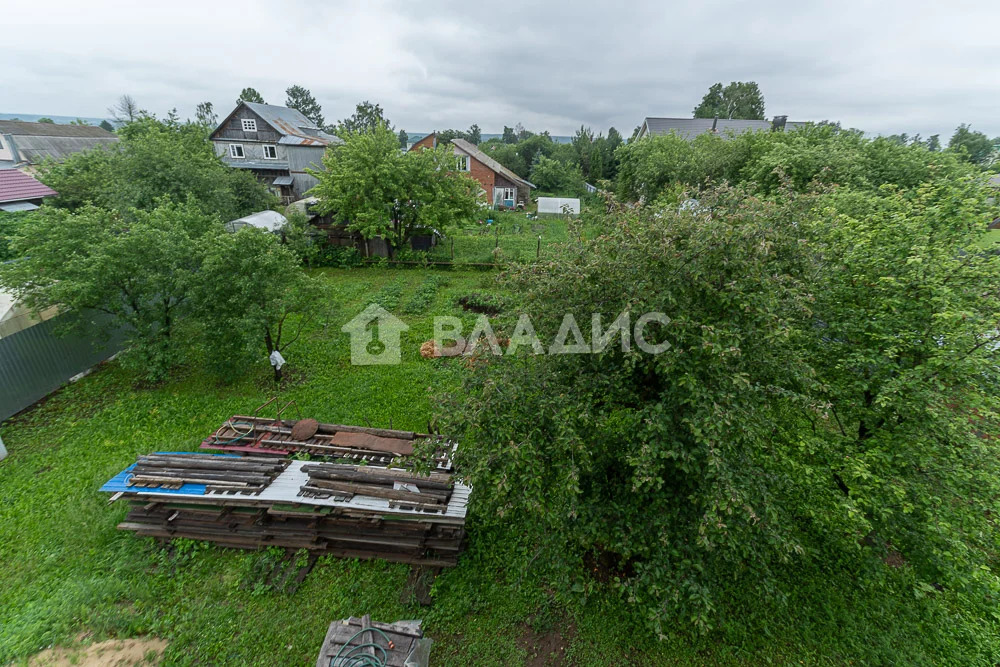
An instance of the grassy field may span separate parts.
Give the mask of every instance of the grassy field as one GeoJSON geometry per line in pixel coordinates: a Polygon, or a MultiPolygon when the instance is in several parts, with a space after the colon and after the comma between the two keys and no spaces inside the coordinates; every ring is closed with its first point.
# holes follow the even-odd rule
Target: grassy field
{"type": "MultiPolygon", "coordinates": [[[[267,368],[226,386],[191,366],[156,388],[138,388],[113,362],[3,426],[3,437],[11,456],[0,464],[0,664],[22,661],[49,645],[72,644],[84,632],[91,642],[111,637],[157,636],[168,640],[164,663],[184,665],[312,665],[329,621],[366,612],[383,621],[421,617],[435,644],[431,654],[434,665],[545,664],[546,658],[577,664],[843,664],[853,661],[878,664],[990,664],[999,642],[979,619],[965,617],[961,600],[943,595],[915,601],[905,571],[887,572],[884,581],[859,586],[848,572],[832,567],[828,573],[787,573],[797,593],[784,604],[736,579],[715,632],[699,637],[678,626],[659,642],[616,594],[600,590],[560,604],[527,573],[507,569],[499,556],[510,542],[478,530],[472,515],[467,550],[459,565],[437,579],[431,608],[401,598],[408,566],[323,558],[294,596],[255,586],[254,566],[271,554],[225,550],[183,541],[170,553],[115,527],[125,514],[125,504],[109,505],[98,487],[144,452],[193,449],[229,415],[251,411],[275,393],[267,368]]],[[[457,360],[423,360],[416,351],[432,332],[431,314],[462,314],[455,301],[466,293],[493,289],[494,272],[366,269],[318,271],[325,278],[329,308],[288,354],[292,378],[280,396],[296,402],[303,414],[326,421],[423,430],[433,411],[433,393],[457,387],[465,370],[457,360]],[[403,364],[352,368],[343,324],[373,300],[401,315],[411,328],[403,338],[403,364]]]]}
{"type": "Polygon", "coordinates": [[[569,240],[569,234],[565,219],[561,217],[546,217],[531,221],[524,213],[491,211],[482,215],[483,224],[476,224],[452,234],[449,238],[445,239],[428,254],[428,259],[440,261],[454,261],[460,263],[492,263],[497,260],[526,261],[555,252],[558,244],[569,240]],[[490,224],[485,223],[488,218],[494,221],[490,224]]]}

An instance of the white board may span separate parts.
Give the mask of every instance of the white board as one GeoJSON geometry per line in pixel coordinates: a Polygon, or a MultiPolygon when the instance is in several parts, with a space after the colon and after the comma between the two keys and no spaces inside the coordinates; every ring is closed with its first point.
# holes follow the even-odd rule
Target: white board
{"type": "Polygon", "coordinates": [[[538,197],[538,213],[547,213],[562,214],[567,213],[576,214],[580,214],[580,200],[575,198],[538,197]]]}

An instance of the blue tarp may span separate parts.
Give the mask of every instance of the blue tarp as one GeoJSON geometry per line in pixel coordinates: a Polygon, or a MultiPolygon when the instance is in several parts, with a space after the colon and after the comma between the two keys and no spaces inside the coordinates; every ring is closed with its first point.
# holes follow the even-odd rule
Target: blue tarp
{"type": "MultiPolygon", "coordinates": [[[[138,464],[132,464],[107,482],[100,488],[101,492],[115,493],[122,492],[140,492],[154,494],[176,495],[180,494],[193,495],[206,495],[206,484],[184,484],[178,489],[168,489],[152,487],[128,486],[127,482],[131,476],[131,472],[138,464]]],[[[213,456],[221,458],[242,458],[238,455],[226,454],[214,454],[199,452],[154,452],[158,455],[184,455],[213,456]]]]}

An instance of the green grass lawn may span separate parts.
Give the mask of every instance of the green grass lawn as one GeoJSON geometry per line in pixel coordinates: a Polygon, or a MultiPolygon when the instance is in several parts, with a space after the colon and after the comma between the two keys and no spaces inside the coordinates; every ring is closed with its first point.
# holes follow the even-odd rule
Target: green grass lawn
{"type": "MultiPolygon", "coordinates": [[[[507,546],[478,530],[472,515],[467,550],[459,565],[437,579],[431,608],[399,599],[409,567],[381,562],[323,558],[294,596],[255,586],[253,567],[269,553],[226,550],[184,541],[170,554],[152,542],[115,529],[126,513],[125,503],[110,506],[98,487],[141,454],[156,450],[192,450],[229,415],[251,411],[275,393],[267,366],[233,384],[223,386],[193,365],[156,388],[138,388],[113,362],[3,426],[3,438],[11,456],[0,464],[0,664],[22,660],[52,644],[72,644],[75,636],[88,631],[94,639],[154,635],[167,639],[166,664],[239,665],[312,665],[330,621],[367,613],[381,622],[420,617],[435,643],[431,656],[434,665],[524,664],[541,647],[576,664],[844,664],[852,660],[878,664],[987,664],[998,647],[994,626],[966,615],[960,599],[945,596],[915,601],[905,571],[887,573],[880,587],[858,586],[850,574],[831,567],[830,573],[787,573],[798,592],[785,606],[745,582],[732,582],[733,598],[724,602],[717,631],[700,637],[679,626],[659,642],[614,592],[597,590],[588,597],[559,603],[527,573],[506,569],[497,555],[507,546]]],[[[432,413],[433,393],[457,387],[465,370],[457,360],[423,360],[418,345],[432,335],[432,314],[462,314],[454,303],[462,294],[493,289],[494,272],[369,269],[319,271],[327,285],[329,308],[287,355],[293,379],[280,392],[282,400],[294,400],[304,415],[325,421],[424,430],[432,413]],[[339,328],[372,300],[398,313],[412,327],[404,336],[402,365],[351,367],[346,335],[339,328]]]]}

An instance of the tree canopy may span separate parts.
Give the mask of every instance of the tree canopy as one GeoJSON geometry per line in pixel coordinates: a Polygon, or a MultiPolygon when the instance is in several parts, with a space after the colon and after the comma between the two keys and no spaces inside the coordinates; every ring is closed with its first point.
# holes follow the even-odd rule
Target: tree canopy
{"type": "Polygon", "coordinates": [[[961,124],[956,130],[949,142],[949,148],[959,152],[970,162],[981,166],[985,166],[991,163],[995,157],[996,146],[1000,144],[1000,138],[990,140],[984,133],[972,130],[969,125],[961,124]]]}
{"type": "Polygon", "coordinates": [[[365,100],[357,104],[354,114],[340,121],[336,129],[336,133],[345,140],[347,135],[354,133],[364,133],[373,132],[378,128],[383,125],[391,129],[392,125],[385,116],[381,106],[365,100]]]}
{"type": "Polygon", "coordinates": [[[324,171],[309,171],[320,181],[309,193],[320,198],[318,212],[332,214],[365,237],[382,236],[396,249],[402,248],[415,229],[425,227],[444,231],[473,217],[480,185],[466,175],[455,171],[455,155],[450,147],[444,145],[419,151],[400,152],[398,138],[383,122],[368,131],[352,131],[343,135],[344,145],[326,152],[323,158],[324,171]]]}
{"type": "Polygon", "coordinates": [[[296,109],[322,129],[325,127],[325,120],[322,113],[322,108],[308,89],[298,85],[293,85],[286,90],[287,99],[284,106],[296,109]]]}
{"type": "Polygon", "coordinates": [[[75,209],[89,202],[100,208],[121,211],[133,208],[149,210],[165,197],[175,202],[195,201],[209,214],[229,221],[252,212],[270,208],[273,198],[251,173],[227,167],[215,154],[201,126],[162,121],[145,116],[119,128],[120,141],[107,148],[75,153],[61,162],[44,165],[40,178],[61,194],[51,202],[53,206],[75,209]]]}
{"type": "Polygon", "coordinates": [[[756,82],[732,82],[724,87],[721,82],[712,85],[700,103],[693,110],[694,118],[757,119],[762,121],[765,117],[765,104],[763,96],[756,82]]]}
{"type": "Polygon", "coordinates": [[[263,97],[258,91],[251,87],[246,87],[241,92],[236,101],[236,106],[243,102],[248,102],[264,104],[265,102],[263,97]]]}
{"type": "MultiPolygon", "coordinates": [[[[596,337],[626,312],[634,324],[643,313],[664,312],[670,321],[644,335],[670,347],[654,355],[615,336],[595,354],[506,355],[475,367],[462,390],[444,401],[447,431],[460,439],[455,462],[476,490],[470,502],[492,539],[526,545],[509,568],[532,567],[563,593],[588,590],[595,569],[613,583],[657,632],[677,623],[709,628],[735,580],[780,598],[806,568],[817,573],[837,562],[865,581],[879,582],[889,553],[906,561],[917,596],[945,589],[963,591],[985,614],[1000,583],[992,558],[1000,544],[992,519],[1000,483],[1000,452],[994,438],[1000,407],[996,345],[1000,292],[986,288],[1000,281],[1000,256],[974,251],[989,213],[978,181],[942,179],[912,188],[846,189],[799,194],[787,189],[763,197],[746,186],[705,189],[694,207],[661,204],[615,208],[599,235],[574,241],[544,263],[513,268],[502,283],[543,340],[551,340],[571,312],[589,333],[592,313],[602,316],[596,337]]],[[[515,314],[495,325],[513,337],[515,314]]]]}

